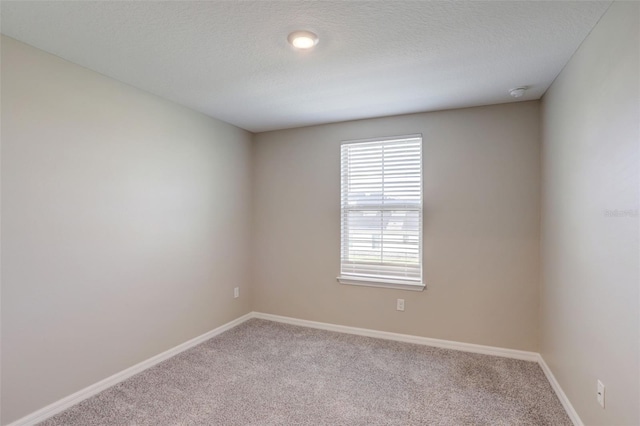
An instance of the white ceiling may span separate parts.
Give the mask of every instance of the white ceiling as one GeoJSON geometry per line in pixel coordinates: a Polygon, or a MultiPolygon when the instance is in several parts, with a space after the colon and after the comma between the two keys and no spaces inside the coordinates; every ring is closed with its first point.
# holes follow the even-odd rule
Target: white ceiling
{"type": "Polygon", "coordinates": [[[463,1],[378,1],[364,2],[330,1],[315,2],[289,1],[63,2],[59,1],[27,2],[1,1],[1,32],[75,63],[254,132],[363,118],[510,102],[509,89],[523,84],[531,87],[521,100],[539,99],[611,2],[569,1],[463,1]],[[297,52],[286,43],[288,32],[303,28],[318,33],[320,42],[311,52],[297,52]]]}

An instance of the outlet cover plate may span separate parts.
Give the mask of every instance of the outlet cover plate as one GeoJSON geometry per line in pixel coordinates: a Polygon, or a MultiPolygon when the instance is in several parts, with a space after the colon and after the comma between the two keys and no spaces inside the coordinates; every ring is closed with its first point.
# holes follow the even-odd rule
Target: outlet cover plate
{"type": "Polygon", "coordinates": [[[600,404],[602,408],[605,408],[605,387],[603,383],[599,380],[597,380],[597,400],[599,404],[600,404]]]}

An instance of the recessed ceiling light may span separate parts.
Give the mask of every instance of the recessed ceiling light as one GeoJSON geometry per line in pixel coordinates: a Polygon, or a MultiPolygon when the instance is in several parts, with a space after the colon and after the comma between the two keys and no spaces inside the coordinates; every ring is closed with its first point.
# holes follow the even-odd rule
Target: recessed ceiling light
{"type": "Polygon", "coordinates": [[[528,87],[516,87],[518,88],[511,89],[509,93],[510,93],[511,96],[515,98],[519,98],[523,96],[527,88],[528,87]]]}
{"type": "Polygon", "coordinates": [[[309,49],[313,47],[318,43],[318,39],[317,35],[311,32],[307,31],[295,31],[288,35],[288,40],[291,45],[296,48],[301,49],[309,49]]]}

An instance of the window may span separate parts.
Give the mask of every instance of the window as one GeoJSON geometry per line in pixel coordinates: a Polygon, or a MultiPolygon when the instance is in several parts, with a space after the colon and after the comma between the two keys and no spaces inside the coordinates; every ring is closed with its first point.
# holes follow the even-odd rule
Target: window
{"type": "Polygon", "coordinates": [[[372,140],[343,142],[341,148],[341,270],[338,279],[341,283],[420,290],[424,288],[422,275],[422,135],[407,136],[372,140]]]}

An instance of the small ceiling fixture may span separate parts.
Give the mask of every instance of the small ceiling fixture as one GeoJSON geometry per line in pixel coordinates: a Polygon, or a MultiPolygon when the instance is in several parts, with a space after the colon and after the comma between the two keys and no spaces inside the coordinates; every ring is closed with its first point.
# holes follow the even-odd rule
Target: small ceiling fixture
{"type": "Polygon", "coordinates": [[[524,86],[522,87],[518,87],[510,90],[509,93],[512,97],[517,98],[519,98],[523,96],[527,88],[528,87],[524,86]]]}
{"type": "Polygon", "coordinates": [[[300,49],[309,49],[315,46],[318,42],[318,36],[312,32],[306,31],[295,31],[289,34],[288,39],[289,43],[294,47],[300,49]]]}

